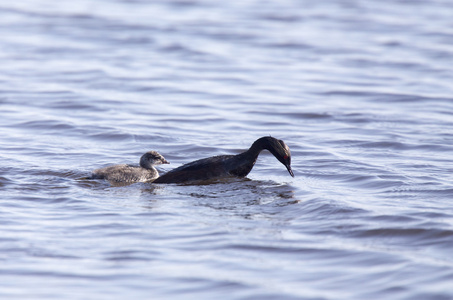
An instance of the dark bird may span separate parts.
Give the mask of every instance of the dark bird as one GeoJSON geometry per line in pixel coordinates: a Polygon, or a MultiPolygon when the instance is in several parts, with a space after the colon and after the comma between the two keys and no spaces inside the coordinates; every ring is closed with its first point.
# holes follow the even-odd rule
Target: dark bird
{"type": "Polygon", "coordinates": [[[144,182],[153,180],[159,176],[158,171],[154,167],[154,165],[165,164],[170,164],[162,155],[155,151],[150,151],[141,156],[140,161],[140,166],[136,166],[123,164],[110,166],[104,168],[98,169],[93,171],[90,179],[105,179],[114,184],[125,184],[137,182],[144,182]]]}
{"type": "Polygon", "coordinates": [[[294,177],[291,167],[291,156],[289,148],[283,141],[270,137],[262,137],[255,141],[247,151],[236,155],[222,155],[198,160],[184,165],[170,171],[156,179],[153,183],[180,183],[204,180],[209,180],[230,177],[245,177],[252,169],[256,161],[259,154],[262,150],[269,150],[287,169],[290,175],[294,177]]]}

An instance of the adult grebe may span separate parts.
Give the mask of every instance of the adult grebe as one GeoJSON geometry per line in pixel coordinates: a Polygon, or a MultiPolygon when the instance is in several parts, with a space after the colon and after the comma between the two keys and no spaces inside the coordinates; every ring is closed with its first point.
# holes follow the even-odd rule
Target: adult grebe
{"type": "Polygon", "coordinates": [[[283,141],[270,137],[262,137],[254,142],[248,150],[242,153],[235,155],[226,155],[216,156],[195,161],[184,165],[170,171],[156,179],[153,183],[179,183],[203,180],[208,180],[234,176],[235,177],[245,177],[252,169],[260,152],[265,149],[270,151],[287,169],[291,176],[295,177],[291,168],[291,156],[289,148],[283,141]]]}

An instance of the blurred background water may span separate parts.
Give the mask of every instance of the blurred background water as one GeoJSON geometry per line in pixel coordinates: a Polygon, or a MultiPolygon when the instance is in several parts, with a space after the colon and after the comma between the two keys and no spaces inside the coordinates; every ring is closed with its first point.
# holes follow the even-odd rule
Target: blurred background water
{"type": "Polygon", "coordinates": [[[453,299],[453,84],[453,2],[444,0],[418,1],[389,0],[379,1],[352,0],[332,1],[212,1],[79,0],[75,1],[26,0],[0,3],[0,295],[2,299],[356,299],[453,299]],[[161,168],[162,172],[193,160],[219,154],[236,154],[246,149],[258,138],[267,134],[284,140],[292,150],[294,179],[270,153],[263,151],[248,178],[205,185],[157,185],[141,183],[116,188],[105,182],[82,180],[95,168],[117,163],[137,163],[141,153],[156,149],[172,163],[161,168]]]}

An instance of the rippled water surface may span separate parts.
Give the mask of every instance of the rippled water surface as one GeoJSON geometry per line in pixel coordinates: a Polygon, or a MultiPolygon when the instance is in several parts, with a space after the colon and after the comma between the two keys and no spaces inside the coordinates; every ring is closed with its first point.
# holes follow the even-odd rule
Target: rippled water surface
{"type": "Polygon", "coordinates": [[[453,299],[453,3],[449,1],[288,1],[126,1],[88,0],[74,1],[26,0],[0,3],[0,298],[9,299],[453,299]],[[247,179],[229,180],[200,185],[163,185],[144,183],[115,187],[106,182],[83,179],[93,170],[110,164],[136,163],[143,152],[156,149],[172,163],[161,167],[161,172],[200,158],[222,154],[236,154],[248,148],[255,139],[268,134],[282,139],[291,147],[294,179],[270,153],[264,151],[247,179]]]}

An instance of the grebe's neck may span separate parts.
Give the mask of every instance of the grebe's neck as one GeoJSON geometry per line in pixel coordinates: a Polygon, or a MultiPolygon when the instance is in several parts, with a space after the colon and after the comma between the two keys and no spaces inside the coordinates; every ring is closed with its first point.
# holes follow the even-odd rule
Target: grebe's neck
{"type": "Polygon", "coordinates": [[[262,137],[255,141],[249,149],[245,152],[243,153],[247,153],[247,156],[256,158],[262,150],[266,149],[272,152],[271,149],[269,140],[274,139],[271,137],[262,137]]]}

